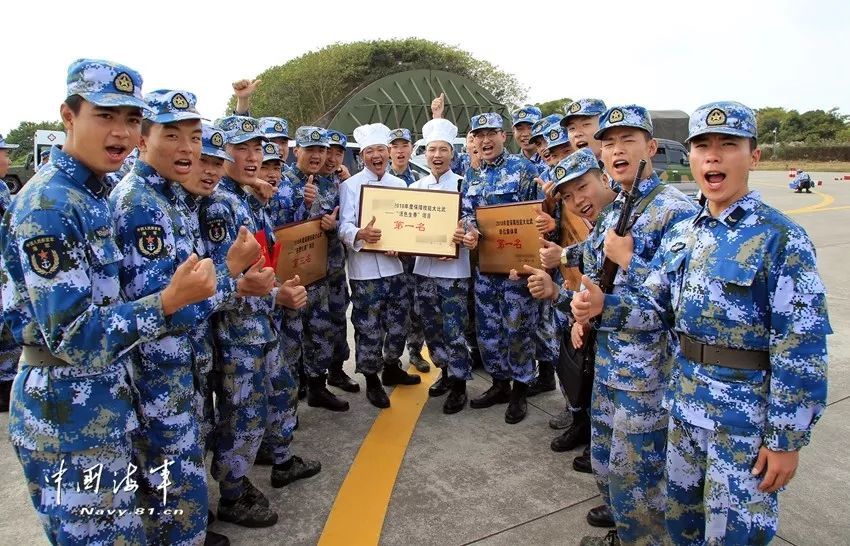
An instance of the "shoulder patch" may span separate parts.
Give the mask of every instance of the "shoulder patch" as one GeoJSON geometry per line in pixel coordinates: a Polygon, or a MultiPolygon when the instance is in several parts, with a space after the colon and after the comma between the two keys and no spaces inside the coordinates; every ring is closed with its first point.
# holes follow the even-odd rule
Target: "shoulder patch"
{"type": "Polygon", "coordinates": [[[155,224],[137,226],[135,230],[136,240],[136,246],[141,255],[147,258],[156,258],[161,257],[165,254],[164,231],[163,227],[155,224]]]}
{"type": "Polygon", "coordinates": [[[44,235],[29,239],[23,243],[23,247],[28,259],[31,268],[33,272],[42,277],[48,279],[54,278],[60,269],[61,261],[61,253],[62,243],[56,236],[50,235],[44,235]]]}
{"type": "Polygon", "coordinates": [[[211,242],[218,243],[222,242],[225,238],[226,234],[226,229],[224,219],[210,219],[207,224],[207,234],[208,238],[211,242]]]}

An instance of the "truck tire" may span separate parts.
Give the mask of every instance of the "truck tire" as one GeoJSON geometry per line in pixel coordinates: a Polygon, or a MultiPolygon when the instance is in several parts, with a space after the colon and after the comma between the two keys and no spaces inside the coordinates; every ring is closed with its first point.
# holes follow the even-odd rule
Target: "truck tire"
{"type": "Polygon", "coordinates": [[[16,194],[21,189],[23,185],[18,177],[14,175],[10,175],[4,179],[4,183],[5,182],[9,188],[11,194],[16,194]]]}

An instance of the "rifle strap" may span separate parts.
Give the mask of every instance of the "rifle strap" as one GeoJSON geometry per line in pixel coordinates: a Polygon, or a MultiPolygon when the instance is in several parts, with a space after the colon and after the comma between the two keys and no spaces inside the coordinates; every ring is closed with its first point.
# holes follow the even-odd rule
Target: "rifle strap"
{"type": "Polygon", "coordinates": [[[630,224],[630,228],[636,221],[658,194],[664,190],[665,184],[662,182],[657,185],[653,190],[644,197],[643,197],[635,208],[632,215],[632,219],[630,224]]]}

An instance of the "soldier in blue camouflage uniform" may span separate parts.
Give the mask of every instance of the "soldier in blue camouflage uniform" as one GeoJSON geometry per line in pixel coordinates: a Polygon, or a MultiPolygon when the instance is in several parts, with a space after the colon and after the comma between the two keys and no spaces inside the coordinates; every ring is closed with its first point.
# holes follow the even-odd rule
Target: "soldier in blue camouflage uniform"
{"type": "MultiPolygon", "coordinates": [[[[593,471],[604,500],[612,511],[618,528],[608,537],[585,537],[582,544],[607,544],[618,539],[630,544],[639,542],[660,543],[664,535],[664,501],[663,478],[667,417],[667,412],[661,407],[676,341],[661,327],[643,332],[601,330],[598,334],[591,411],[591,454],[593,471]]],[[[657,147],[652,135],[652,121],[647,111],[638,105],[610,108],[603,116],[595,137],[602,141],[603,158],[618,182],[628,191],[636,191],[639,197],[634,213],[637,217],[629,232],[636,242],[633,263],[647,264],[653,257],[665,232],[676,222],[694,214],[695,208],[688,198],[674,188],[662,184],[651,168],[651,159],[657,147]],[[645,171],[653,174],[640,180],[635,188],[631,187],[641,158],[647,161],[645,171]]],[[[606,254],[604,245],[618,219],[624,197],[622,193],[597,223],[584,245],[583,270],[588,277],[597,282],[606,254]]],[[[615,281],[614,293],[638,293],[640,285],[620,270],[615,281]]],[[[568,312],[572,293],[562,289],[555,305],[568,312]]],[[[633,264],[625,263],[622,269],[633,269],[633,264]]]]}
{"type": "MultiPolygon", "coordinates": [[[[330,286],[327,278],[308,286],[308,303],[302,313],[304,338],[303,362],[308,384],[308,406],[321,407],[334,411],[347,411],[350,403],[339,398],[329,391],[326,385],[328,369],[334,357],[335,331],[330,309],[330,286]]],[[[338,207],[336,189],[330,181],[319,175],[326,162],[329,145],[327,133],[322,127],[302,126],[296,130],[296,164],[293,168],[295,179],[291,186],[297,196],[300,181],[306,180],[316,188],[316,194],[308,203],[305,196],[303,203],[308,219],[321,218],[321,226],[328,233],[329,253],[329,267],[332,257],[338,265],[341,259],[337,225],[338,207]],[[336,255],[330,255],[335,248],[336,255]]],[[[283,184],[292,179],[284,177],[283,184]]]]}
{"type": "MultiPolygon", "coordinates": [[[[21,352],[20,348],[15,342],[10,330],[0,316],[0,412],[7,412],[9,408],[9,398],[13,380],[16,374],[18,362],[21,352]]],[[[9,158],[9,150],[18,148],[18,145],[7,143],[0,134],[0,219],[11,206],[12,198],[8,186],[2,180],[6,175],[11,162],[9,158]]],[[[0,273],[0,283],[6,282],[6,273],[4,269],[0,273]]],[[[0,309],[2,309],[2,294],[0,294],[0,309]]]]}
{"type": "MultiPolygon", "coordinates": [[[[216,343],[221,353],[220,371],[221,385],[218,398],[219,419],[214,433],[212,475],[218,481],[221,494],[218,510],[218,519],[250,527],[267,527],[277,522],[277,514],[268,507],[268,501],[246,478],[266,429],[275,432],[270,446],[277,454],[277,448],[286,444],[280,423],[267,422],[270,398],[274,401],[276,394],[267,388],[269,384],[276,385],[276,379],[269,374],[280,370],[279,339],[273,319],[273,314],[284,293],[283,289],[270,291],[266,296],[238,297],[228,309],[216,314],[213,324],[216,343]]],[[[204,200],[199,214],[202,236],[209,253],[217,263],[221,263],[242,225],[252,232],[265,229],[268,235],[268,225],[255,215],[249,195],[260,192],[265,182],[256,181],[256,171],[262,159],[262,137],[256,119],[240,116],[230,116],[218,121],[216,125],[226,134],[227,152],[234,160],[225,162],[225,176],[212,196],[204,200]]],[[[263,268],[261,259],[248,271],[273,281],[273,268],[263,268]]],[[[275,486],[275,474],[281,470],[276,464],[272,469],[272,481],[275,486]]]]}
{"type": "MultiPolygon", "coordinates": [[[[666,234],[651,265],[627,272],[645,283],[639,296],[605,296],[601,327],[645,331],[662,325],[678,333],[681,345],[669,399],[670,413],[667,460],[667,528],[675,544],[768,544],[778,527],[778,491],[788,484],[796,471],[800,449],[808,444],[813,427],[825,408],[827,388],[827,335],[833,333],[828,318],[824,285],[817,270],[814,246],[803,229],[748,189],[748,174],[759,161],[755,112],[740,103],[724,101],[701,105],[689,119],[690,164],[708,203],[696,217],[679,223],[666,234]]],[[[576,308],[588,318],[602,310],[603,297],[594,289],[576,308]]],[[[626,253],[632,242],[622,239],[626,253]]]]}
{"type": "MultiPolygon", "coordinates": [[[[195,544],[204,538],[208,505],[204,454],[196,411],[196,371],[194,367],[191,331],[205,323],[215,307],[232,296],[236,288],[235,277],[257,259],[260,245],[243,229],[241,244],[231,246],[227,264],[217,265],[218,288],[215,298],[183,309],[172,321],[179,319],[187,324],[188,328],[139,345],[133,352],[133,385],[138,391],[142,423],[133,438],[135,462],[141,468],[157,468],[171,461],[168,485],[159,474],[141,474],[138,503],[145,510],[143,517],[148,542],[158,544],[195,544]],[[164,503],[162,489],[167,485],[168,494],[164,503]],[[243,258],[236,255],[244,248],[243,258]]],[[[184,91],[159,90],[144,96],[151,112],[143,122],[140,155],[132,170],[113,190],[110,196],[116,240],[123,255],[120,265],[120,277],[125,297],[135,300],[164,288],[176,267],[193,253],[204,255],[198,231],[194,230],[193,213],[185,204],[183,184],[192,184],[194,163],[200,160],[202,128],[194,94],[184,91]]]]}
{"type": "Polygon", "coordinates": [[[289,155],[289,141],[291,140],[288,129],[289,125],[286,119],[278,117],[264,117],[259,119],[260,131],[264,136],[265,140],[273,143],[278,146],[280,151],[281,171],[281,175],[291,172],[291,168],[286,162],[289,155]]]}
{"type": "Polygon", "coordinates": [[[138,144],[143,110],[140,74],[125,66],[101,60],[81,59],[69,65],[67,97],[59,110],[68,134],[64,147],[51,149],[50,165],[27,183],[8,210],[0,230],[5,315],[16,341],[25,347],[14,383],[10,419],[10,437],[26,476],[31,497],[49,541],[54,544],[145,544],[141,519],[135,512],[135,482],[141,473],[156,469],[133,469],[130,434],[138,425],[130,382],[129,349],[140,342],[154,341],[170,330],[183,327],[176,311],[214,295],[216,274],[211,261],[193,255],[177,268],[164,289],[125,303],[118,273],[123,254],[113,239],[112,219],[103,177],[118,169],[129,151],[138,144]],[[114,515],[90,515],[81,509],[115,510],[114,515]]]}
{"type": "MultiPolygon", "coordinates": [[[[347,375],[343,369],[343,364],[351,357],[347,337],[348,325],[347,312],[350,302],[350,296],[345,269],[345,248],[339,235],[338,224],[337,229],[329,234],[328,265],[328,275],[326,281],[329,293],[329,309],[333,335],[333,357],[328,368],[327,383],[348,392],[359,392],[360,386],[347,375]]],[[[319,198],[317,202],[325,215],[333,215],[335,208],[337,221],[339,217],[340,195],[341,183],[350,176],[343,164],[347,143],[347,137],[339,131],[328,129],[327,133],[329,146],[325,163],[320,173],[319,198]]]]}
{"type": "Polygon", "coordinates": [[[403,353],[405,340],[405,322],[408,311],[407,285],[404,278],[402,265],[395,252],[378,253],[361,251],[366,243],[376,244],[381,239],[381,229],[375,227],[376,219],[359,218],[361,189],[364,184],[374,184],[403,188],[408,187],[404,181],[387,173],[389,154],[388,146],[390,130],[382,124],[371,124],[355,128],[354,136],[361,148],[364,169],[350,178],[343,184],[340,197],[340,221],[339,234],[347,248],[347,265],[352,295],[352,322],[355,332],[356,370],[366,377],[366,395],[370,403],[379,408],[390,408],[390,400],[382,386],[411,385],[421,383],[421,376],[407,373],[401,369],[400,357],[403,353]]]}
{"type": "MultiPolygon", "coordinates": [[[[505,276],[485,274],[476,269],[474,275],[478,340],[485,367],[493,379],[493,385],[481,396],[471,400],[470,405],[474,408],[486,408],[495,404],[509,402],[505,415],[506,422],[513,424],[521,421],[527,413],[526,392],[530,381],[534,378],[535,342],[534,333],[539,323],[539,304],[530,297],[525,279],[511,280],[505,276]]],[[[479,206],[512,203],[542,199],[543,193],[535,180],[537,173],[535,166],[522,157],[509,154],[504,147],[506,136],[502,128],[503,118],[497,113],[485,113],[472,117],[471,124],[481,156],[482,164],[479,170],[468,170],[462,189],[462,219],[465,230],[464,245],[471,250],[477,247],[479,234],[475,212],[479,206]]]]}
{"type": "Polygon", "coordinates": [[[546,162],[538,152],[538,148],[536,144],[531,142],[533,125],[542,119],[542,112],[538,107],[530,105],[526,105],[512,112],[512,123],[513,137],[520,148],[520,152],[522,156],[534,164],[538,169],[538,173],[543,173],[547,168],[546,162]]]}
{"type": "MultiPolygon", "coordinates": [[[[409,362],[415,366],[417,370],[424,373],[430,369],[429,363],[420,355],[424,344],[424,329],[418,307],[416,295],[416,278],[413,273],[415,262],[415,257],[410,255],[402,255],[398,257],[403,264],[405,278],[408,286],[409,306],[409,314],[406,323],[409,362]]],[[[403,128],[398,128],[391,131],[389,147],[391,163],[388,168],[388,173],[403,180],[409,187],[417,181],[417,177],[410,167],[410,159],[412,152],[412,136],[410,130],[403,128]]]]}
{"type": "Polygon", "coordinates": [[[529,143],[537,146],[537,152],[541,159],[545,162],[548,157],[548,148],[543,134],[548,131],[553,125],[557,126],[562,118],[561,114],[552,114],[540,119],[532,125],[531,132],[529,139],[529,143]]]}

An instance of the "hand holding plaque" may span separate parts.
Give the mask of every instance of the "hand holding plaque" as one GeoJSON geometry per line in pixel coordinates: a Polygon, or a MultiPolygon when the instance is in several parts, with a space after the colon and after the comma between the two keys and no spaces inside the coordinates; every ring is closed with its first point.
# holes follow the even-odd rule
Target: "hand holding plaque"
{"type": "Polygon", "coordinates": [[[476,217],[481,236],[478,242],[480,272],[490,274],[510,274],[513,269],[519,274],[529,274],[521,267],[526,264],[533,265],[539,264],[539,235],[535,220],[539,214],[541,201],[530,201],[503,205],[483,206],[476,209],[476,217]]]}

